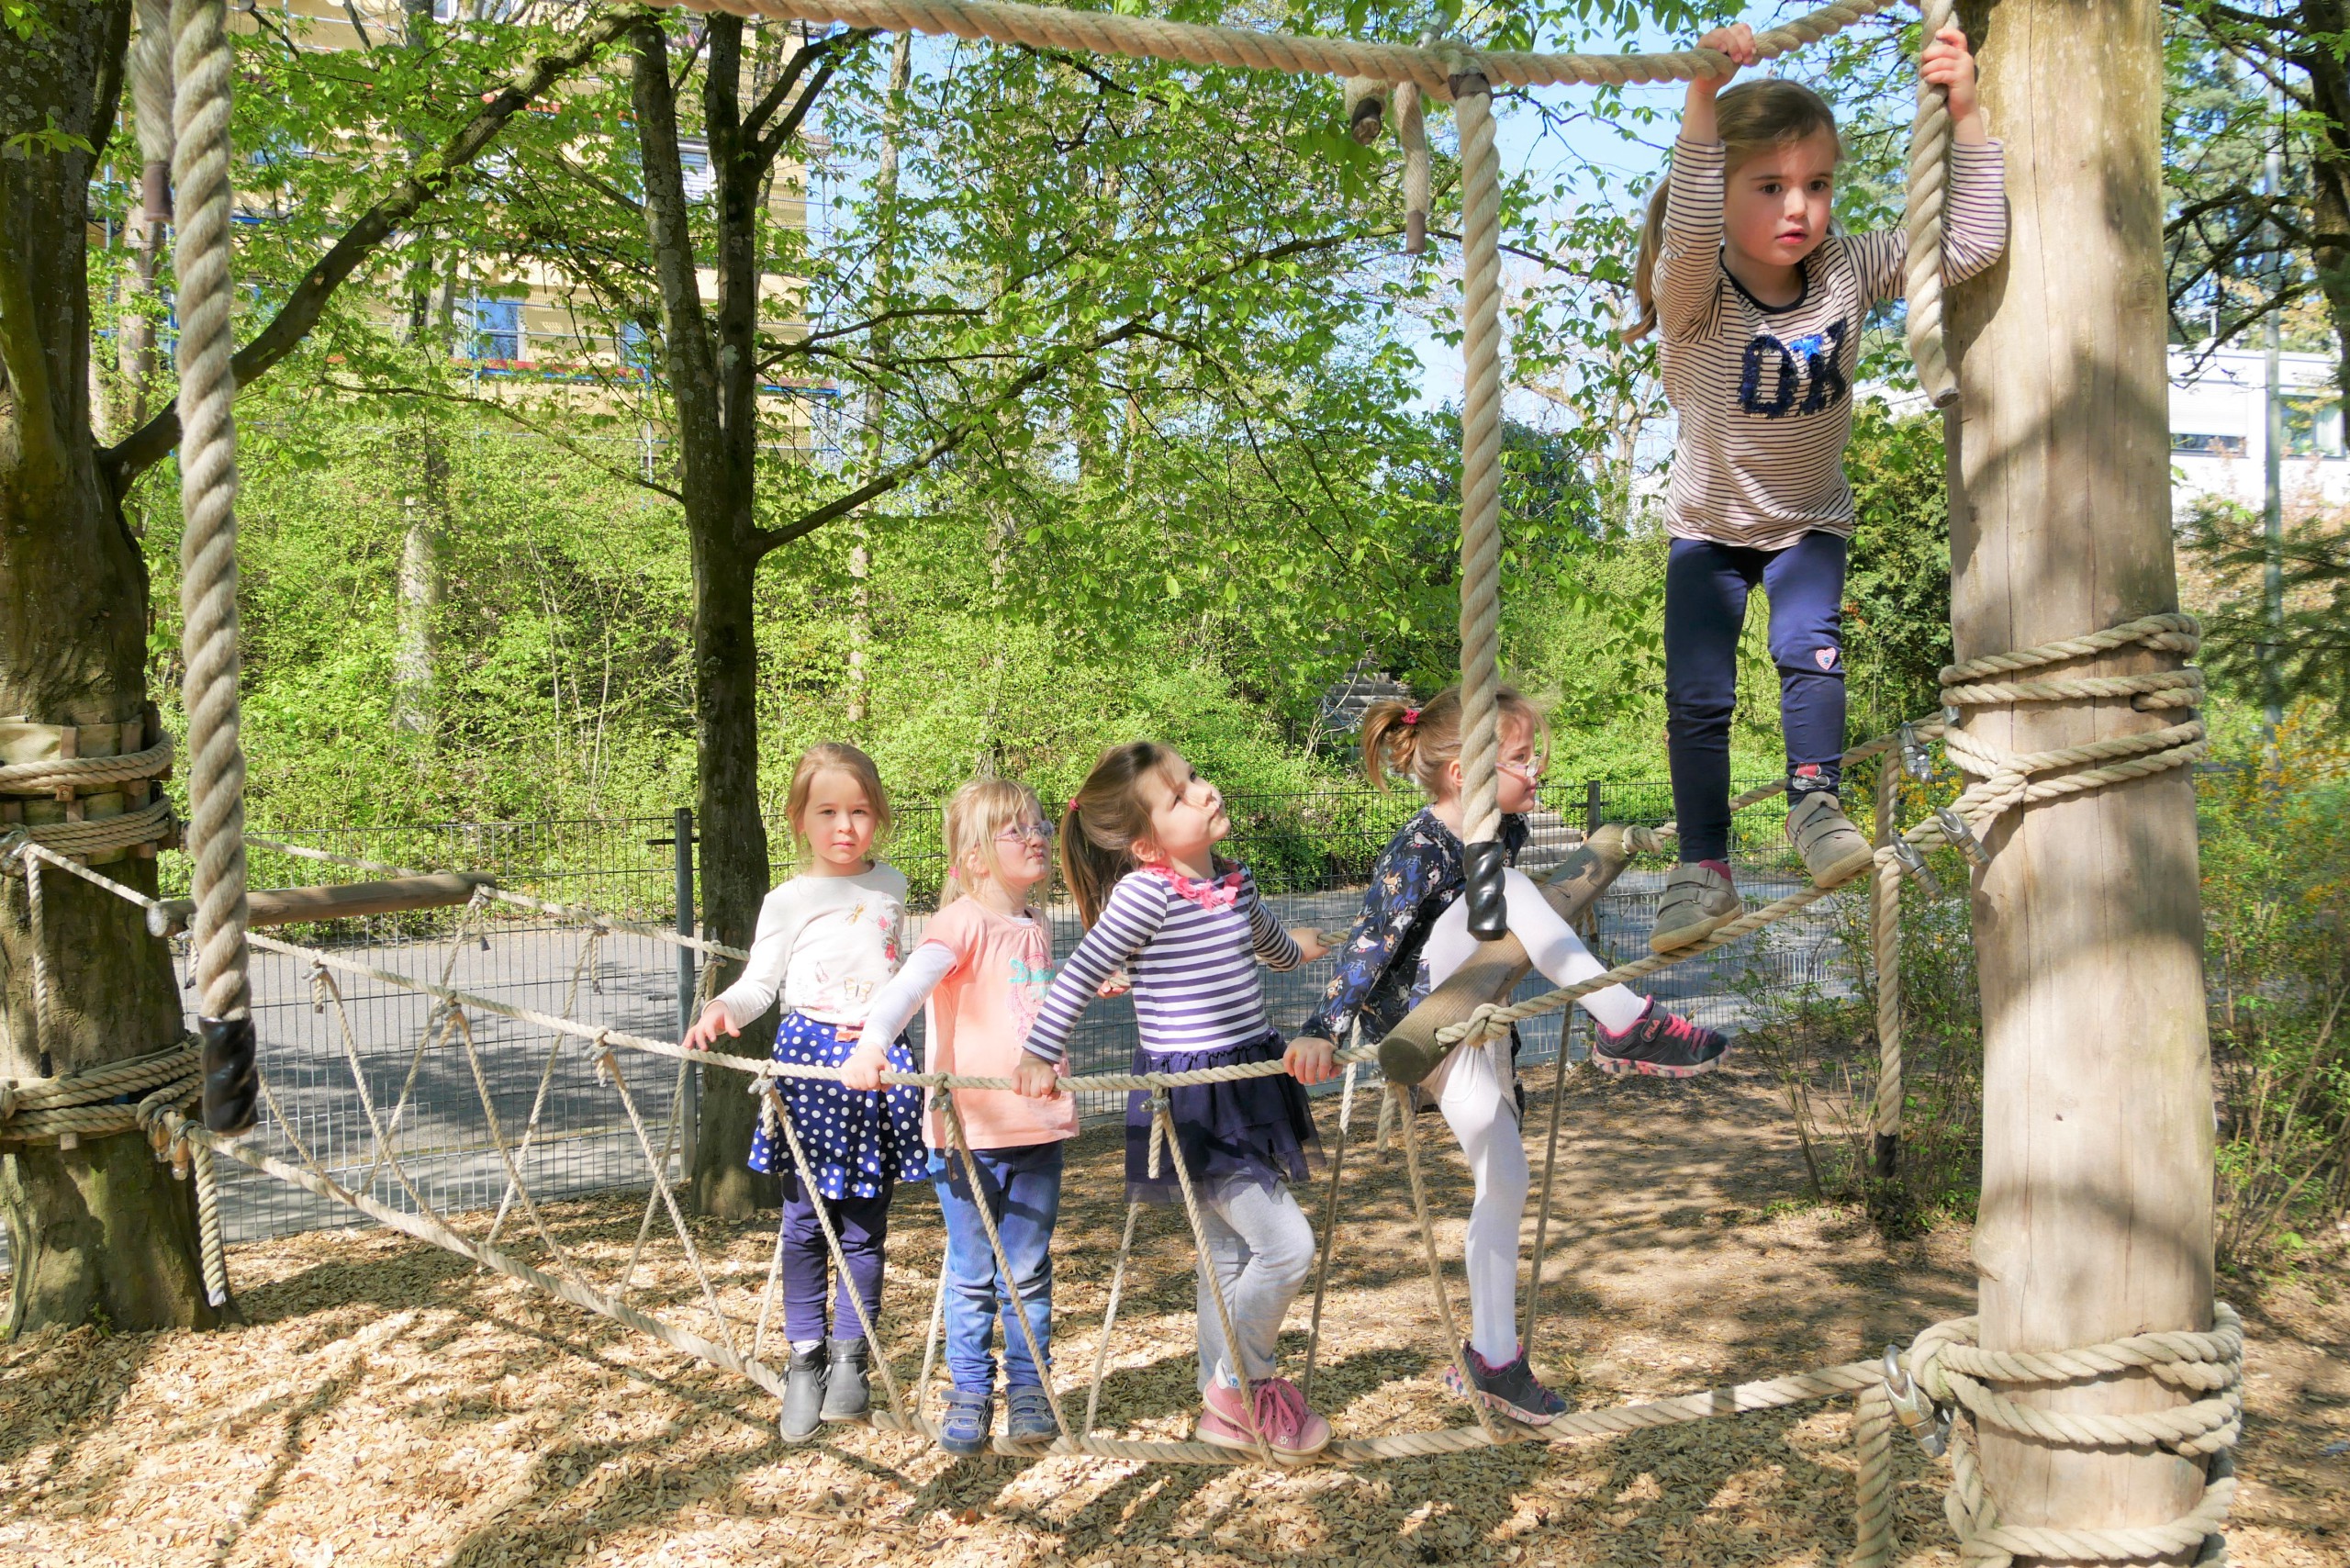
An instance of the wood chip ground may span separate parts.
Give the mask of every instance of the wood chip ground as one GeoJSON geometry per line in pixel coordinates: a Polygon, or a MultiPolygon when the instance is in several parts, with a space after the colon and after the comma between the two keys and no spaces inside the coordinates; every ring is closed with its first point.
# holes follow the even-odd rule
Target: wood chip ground
{"type": "MultiPolygon", "coordinates": [[[[0,1349],[0,1562],[50,1565],[606,1564],[784,1568],[904,1562],[969,1568],[1510,1565],[1838,1564],[1850,1550],[1852,1473],[1843,1403],[1635,1435],[1352,1469],[1155,1468],[1091,1460],[952,1459],[908,1437],[844,1427],[799,1450],[778,1443],[771,1397],[616,1326],[385,1231],[317,1233],[235,1249],[230,1260],[247,1325],[218,1334],[39,1333],[0,1349]]],[[[1578,1402],[1599,1405],[1852,1359],[1971,1303],[1964,1228],[1888,1247],[1847,1212],[1801,1206],[1803,1171],[1784,1114],[1757,1075],[1681,1085],[1571,1081],[1552,1266],[1535,1357],[1578,1402]]],[[[2244,1305],[2254,1341],[2233,1561],[2249,1568],[2350,1563],[2350,1286],[2336,1255],[2297,1282],[2244,1305]]],[[[1344,1434],[1456,1424],[1469,1417],[1440,1388],[1441,1353],[1396,1152],[1350,1162],[1316,1401],[1344,1434]]],[[[1130,1435],[1189,1436],[1192,1286],[1179,1214],[1152,1214],[1114,1345],[1102,1425],[1130,1435]]],[[[1113,1134],[1094,1133],[1073,1159],[1057,1251],[1061,1375],[1077,1393],[1091,1363],[1121,1216],[1113,1134]]],[[[913,1375],[941,1243],[931,1195],[911,1190],[896,1204],[885,1327],[901,1378],[913,1375]]],[[[616,1272],[634,1237],[643,1199],[620,1196],[546,1210],[565,1246],[616,1272]]],[[[1956,1562],[1939,1509],[1943,1471],[1904,1444],[1900,1510],[1909,1564],[1956,1562]]],[[[754,1300],[768,1262],[771,1228],[697,1222],[730,1302],[754,1300]]],[[[1424,1120],[1447,1252],[1456,1264],[1469,1183],[1440,1122],[1424,1120]]],[[[632,1299],[707,1329],[674,1244],[654,1258],[632,1299]]],[[[1303,1357],[1306,1304],[1299,1303],[1286,1353],[1303,1357]]]]}

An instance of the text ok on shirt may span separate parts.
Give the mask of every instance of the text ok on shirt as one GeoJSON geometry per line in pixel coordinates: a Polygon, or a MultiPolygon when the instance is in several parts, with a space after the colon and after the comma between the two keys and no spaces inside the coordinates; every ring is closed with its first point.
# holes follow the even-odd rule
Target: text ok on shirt
{"type": "Polygon", "coordinates": [[[1850,394],[1850,386],[1840,362],[1847,334],[1846,321],[1840,319],[1819,332],[1784,341],[1769,333],[1757,332],[1743,350],[1739,403],[1744,412],[1770,418],[1821,412],[1850,394]]]}

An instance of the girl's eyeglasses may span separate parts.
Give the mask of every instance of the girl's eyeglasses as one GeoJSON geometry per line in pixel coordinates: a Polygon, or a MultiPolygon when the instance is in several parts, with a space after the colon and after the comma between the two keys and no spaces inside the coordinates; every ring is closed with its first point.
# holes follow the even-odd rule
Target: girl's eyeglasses
{"type": "Polygon", "coordinates": [[[995,836],[998,842],[1008,843],[1034,842],[1049,845],[1054,838],[1054,829],[1047,823],[1031,822],[1011,824],[1001,830],[995,836]]]}
{"type": "Polygon", "coordinates": [[[1496,764],[1497,769],[1519,776],[1530,783],[1538,783],[1545,768],[1545,763],[1539,759],[1522,764],[1503,761],[1496,764]]]}

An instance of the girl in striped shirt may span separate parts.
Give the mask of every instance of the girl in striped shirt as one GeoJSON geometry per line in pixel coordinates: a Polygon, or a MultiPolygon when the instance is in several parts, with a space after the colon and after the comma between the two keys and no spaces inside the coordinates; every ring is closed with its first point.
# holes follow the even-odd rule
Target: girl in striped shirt
{"type": "Polygon", "coordinates": [[[1275,1376],[1280,1325],[1310,1274],[1316,1247],[1309,1222],[1284,1183],[1307,1179],[1319,1149],[1303,1087],[1334,1076],[1333,1047],[1318,1039],[1287,1046],[1269,1022],[1257,963],[1285,970],[1322,956],[1313,932],[1284,933],[1263,905],[1248,873],[1214,853],[1231,828],[1219,794],[1172,748],[1140,741],[1106,751],[1068,808],[1062,823],[1062,868],[1089,930],[1057,975],[1027,1037],[1016,1083],[1024,1094],[1059,1093],[1057,1071],[1083,1006],[1123,965],[1130,975],[1139,1037],[1133,1070],[1172,1073],[1281,1059],[1288,1073],[1177,1088],[1169,1093],[1175,1132],[1156,1177],[1149,1170],[1150,1096],[1132,1094],[1126,1122],[1126,1177],[1130,1197],[1162,1202],[1180,1195],[1173,1161],[1181,1159],[1203,1209],[1197,1313],[1203,1441],[1249,1450],[1259,1433],[1278,1459],[1307,1459],[1328,1443],[1330,1429],[1290,1381],[1275,1376]],[[1224,1313],[1239,1344],[1225,1344],[1224,1313]]]}
{"type": "MultiPolygon", "coordinates": [[[[1812,91],[1779,78],[1723,88],[1728,77],[1690,81],[1671,174],[1652,196],[1635,271],[1640,315],[1628,339],[1662,328],[1661,370],[1679,429],[1665,503],[1670,543],[1664,615],[1668,740],[1682,863],[1668,880],[1650,944],[1662,953],[1698,943],[1742,913],[1729,868],[1729,747],[1738,649],[1749,592],[1759,583],[1770,598],[1769,645],[1779,674],[1789,794],[1788,832],[1816,884],[1835,885],[1870,865],[1872,850],[1838,804],[1846,712],[1840,621],[1854,501],[1842,470],[1865,312],[1901,292],[1908,243],[1901,230],[1842,236],[1829,227],[1840,144],[1831,109],[1812,91]]],[[[1926,43],[1919,75],[1946,92],[1954,144],[1941,265],[1953,284],[1988,269],[2005,248],[2006,224],[2000,151],[1986,137],[1965,36],[1952,27],[1926,43]]],[[[1752,31],[1742,25],[1712,31],[1700,43],[1743,66],[1756,58],[1752,31]]]]}

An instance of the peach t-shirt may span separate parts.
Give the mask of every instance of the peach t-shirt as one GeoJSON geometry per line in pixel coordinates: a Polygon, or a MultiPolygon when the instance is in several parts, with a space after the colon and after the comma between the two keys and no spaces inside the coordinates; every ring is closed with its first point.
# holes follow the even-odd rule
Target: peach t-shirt
{"type": "MultiPolygon", "coordinates": [[[[1036,1016],[1051,978],[1051,943],[1046,921],[1035,915],[1017,919],[990,911],[975,899],[965,896],[937,912],[923,932],[923,946],[940,945],[952,954],[956,962],[927,1001],[926,1071],[1010,1077],[1021,1062],[1023,1044],[1036,1016]]],[[[1075,1137],[1079,1113],[1072,1095],[1051,1100],[1023,1097],[1009,1091],[955,1090],[954,1093],[966,1135],[974,1149],[1024,1147],[1075,1137]]],[[[945,1150],[948,1142],[940,1116],[932,1112],[927,1133],[933,1147],[945,1150]]]]}

